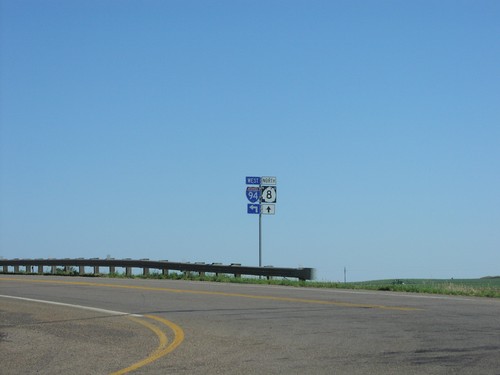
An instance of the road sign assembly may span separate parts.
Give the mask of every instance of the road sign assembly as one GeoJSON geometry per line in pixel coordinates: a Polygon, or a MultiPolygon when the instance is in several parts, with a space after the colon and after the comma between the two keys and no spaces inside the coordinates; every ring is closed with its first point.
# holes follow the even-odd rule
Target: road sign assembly
{"type": "Polygon", "coordinates": [[[247,214],[259,214],[259,267],[262,267],[262,215],[275,215],[275,205],[277,198],[277,186],[276,188],[277,181],[276,177],[272,176],[257,177],[251,176],[246,176],[246,185],[259,185],[257,186],[246,186],[246,197],[251,203],[247,204],[247,214]]]}

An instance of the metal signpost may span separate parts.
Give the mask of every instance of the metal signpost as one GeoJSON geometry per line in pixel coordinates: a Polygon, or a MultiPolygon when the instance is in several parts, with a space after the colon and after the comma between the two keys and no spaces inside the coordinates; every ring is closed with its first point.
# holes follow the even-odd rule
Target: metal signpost
{"type": "Polygon", "coordinates": [[[257,186],[247,186],[246,191],[246,197],[251,203],[247,205],[247,214],[259,214],[259,267],[262,267],[262,215],[275,215],[275,210],[277,193],[276,182],[276,177],[266,176],[264,177],[246,177],[246,185],[259,185],[257,186]]]}

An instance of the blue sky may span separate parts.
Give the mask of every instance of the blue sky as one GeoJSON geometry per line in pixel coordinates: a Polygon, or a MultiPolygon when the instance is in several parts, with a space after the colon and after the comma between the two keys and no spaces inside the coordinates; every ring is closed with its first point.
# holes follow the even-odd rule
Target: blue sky
{"type": "Polygon", "coordinates": [[[278,195],[275,215],[263,217],[263,265],[316,268],[318,280],[342,280],[345,266],[348,280],[415,277],[462,278],[500,275],[500,1],[28,1],[0,0],[0,257],[98,257],[168,259],[173,261],[239,263],[258,266],[258,216],[246,214],[245,176],[277,176],[278,195]]]}

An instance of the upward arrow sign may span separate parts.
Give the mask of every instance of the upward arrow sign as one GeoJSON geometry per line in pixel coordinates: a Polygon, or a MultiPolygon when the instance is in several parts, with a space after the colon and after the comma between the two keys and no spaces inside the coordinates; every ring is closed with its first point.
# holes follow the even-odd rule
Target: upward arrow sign
{"type": "Polygon", "coordinates": [[[275,213],[275,205],[273,204],[262,204],[261,207],[261,213],[267,215],[274,215],[275,213]]]}

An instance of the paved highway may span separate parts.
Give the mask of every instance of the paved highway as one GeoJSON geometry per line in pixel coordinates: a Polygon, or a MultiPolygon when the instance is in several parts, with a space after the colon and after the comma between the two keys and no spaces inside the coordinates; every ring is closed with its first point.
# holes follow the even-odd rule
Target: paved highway
{"type": "Polygon", "coordinates": [[[152,280],[0,275],[0,374],[127,374],[357,374],[500,374],[500,300],[392,293],[313,289],[161,280],[152,280]]]}

